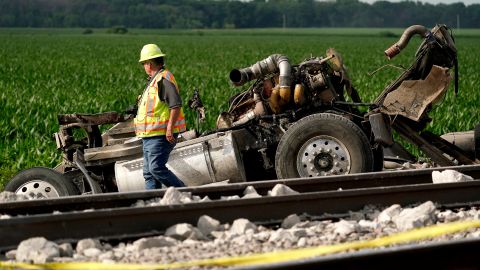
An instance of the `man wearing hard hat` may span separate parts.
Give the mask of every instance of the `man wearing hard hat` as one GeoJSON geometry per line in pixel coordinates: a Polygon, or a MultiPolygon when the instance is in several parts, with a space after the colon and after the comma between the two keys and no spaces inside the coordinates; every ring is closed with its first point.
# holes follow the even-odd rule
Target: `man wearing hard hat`
{"type": "Polygon", "coordinates": [[[166,186],[182,187],[186,185],[174,175],[166,166],[169,156],[175,145],[178,134],[186,130],[185,118],[182,109],[182,101],[179,94],[179,88],[172,73],[164,68],[164,59],[165,55],[157,45],[153,44],[147,44],[141,49],[139,62],[142,63],[145,71],[149,76],[149,81],[139,101],[137,114],[134,120],[136,136],[142,138],[143,144],[143,154],[144,158],[143,173],[145,180],[145,185],[146,189],[154,189],[161,188],[163,183],[166,186]]]}

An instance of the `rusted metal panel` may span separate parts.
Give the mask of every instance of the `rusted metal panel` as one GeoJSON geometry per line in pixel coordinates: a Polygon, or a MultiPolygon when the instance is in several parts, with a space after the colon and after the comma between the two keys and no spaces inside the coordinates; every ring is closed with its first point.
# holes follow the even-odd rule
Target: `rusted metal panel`
{"type": "Polygon", "coordinates": [[[105,124],[122,122],[127,120],[131,117],[123,115],[117,112],[104,112],[106,113],[92,114],[82,114],[78,113],[72,114],[62,114],[58,115],[58,121],[60,125],[76,124],[93,125],[100,125],[105,124]]]}
{"type": "Polygon", "coordinates": [[[434,103],[443,97],[449,85],[451,78],[449,73],[449,69],[434,65],[425,80],[404,80],[397,89],[387,94],[387,95],[380,110],[383,113],[390,115],[402,115],[412,120],[417,121],[420,119],[425,110],[430,104],[434,103]]]}

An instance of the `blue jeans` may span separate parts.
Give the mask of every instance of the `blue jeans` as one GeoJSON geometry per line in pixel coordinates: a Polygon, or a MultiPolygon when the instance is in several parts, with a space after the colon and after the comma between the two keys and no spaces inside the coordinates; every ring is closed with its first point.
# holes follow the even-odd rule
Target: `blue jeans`
{"type": "MultiPolygon", "coordinates": [[[[168,187],[172,186],[177,187],[185,187],[184,183],[175,176],[166,166],[169,156],[175,145],[175,143],[171,143],[166,140],[166,136],[156,136],[154,137],[142,138],[143,144],[143,155],[144,157],[143,174],[145,181],[145,185],[146,189],[160,189],[164,185],[168,187]]],[[[175,139],[178,134],[174,134],[175,139]]]]}

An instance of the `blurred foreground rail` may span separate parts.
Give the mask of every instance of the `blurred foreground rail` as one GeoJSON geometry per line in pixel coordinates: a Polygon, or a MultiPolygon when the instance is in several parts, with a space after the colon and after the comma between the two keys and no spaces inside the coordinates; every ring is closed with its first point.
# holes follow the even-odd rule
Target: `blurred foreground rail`
{"type": "MultiPolygon", "coordinates": [[[[119,240],[162,233],[168,227],[178,223],[186,223],[195,224],[200,216],[208,215],[222,222],[230,222],[238,218],[246,218],[253,222],[264,223],[276,223],[292,213],[303,214],[316,218],[341,216],[349,211],[360,210],[366,205],[388,206],[392,204],[406,205],[430,200],[446,208],[478,205],[480,201],[480,181],[438,184],[431,184],[431,169],[427,170],[389,172],[324,178],[320,181],[309,180],[287,180],[182,189],[181,191],[190,191],[196,195],[209,195],[213,199],[226,194],[241,194],[246,186],[253,185],[261,194],[278,183],[283,183],[302,193],[286,196],[253,198],[232,200],[215,200],[204,202],[156,206],[130,207],[135,201],[162,195],[163,191],[100,195],[0,204],[0,213],[15,213],[15,204],[24,206],[29,204],[33,207],[44,205],[43,212],[38,210],[30,213],[24,208],[24,212],[30,215],[22,215],[0,220],[1,243],[0,250],[6,250],[14,247],[21,241],[30,237],[42,236],[50,240],[61,241],[72,241],[91,237],[109,240],[119,240]],[[96,206],[97,210],[48,213],[45,210],[67,210],[62,203],[72,205],[83,202],[86,207],[96,206]]],[[[480,166],[464,166],[454,168],[477,179],[480,173],[480,166]]]]}

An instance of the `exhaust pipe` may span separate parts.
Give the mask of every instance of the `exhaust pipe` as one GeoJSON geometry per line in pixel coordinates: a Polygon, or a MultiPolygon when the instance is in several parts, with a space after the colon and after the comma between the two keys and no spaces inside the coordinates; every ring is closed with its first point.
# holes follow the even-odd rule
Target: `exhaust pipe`
{"type": "Polygon", "coordinates": [[[400,51],[406,47],[411,37],[416,34],[420,35],[424,39],[432,33],[425,27],[421,25],[412,25],[405,30],[399,40],[384,52],[388,59],[391,59],[401,52],[400,51]]]}
{"type": "Polygon", "coordinates": [[[290,88],[291,80],[291,66],[287,57],[283,55],[277,54],[273,54],[249,67],[241,69],[233,69],[230,73],[230,79],[232,83],[236,86],[240,86],[244,84],[248,81],[259,78],[278,71],[280,72],[280,76],[279,80],[280,88],[290,88]]]}
{"type": "Polygon", "coordinates": [[[255,93],[254,92],[254,96],[253,100],[255,101],[255,107],[243,115],[236,121],[231,125],[233,126],[237,126],[246,123],[251,120],[259,116],[261,116],[265,114],[265,109],[259,94],[255,93]]]}

